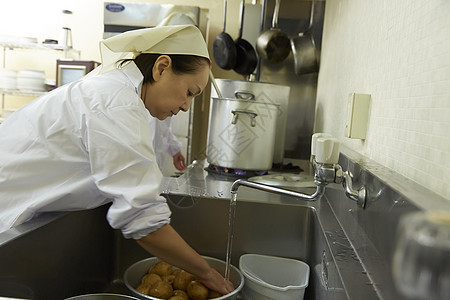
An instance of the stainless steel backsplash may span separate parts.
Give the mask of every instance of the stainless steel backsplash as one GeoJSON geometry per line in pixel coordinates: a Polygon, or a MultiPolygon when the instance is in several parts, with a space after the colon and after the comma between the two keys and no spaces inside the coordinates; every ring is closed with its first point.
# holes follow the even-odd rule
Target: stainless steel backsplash
{"type": "MultiPolygon", "coordinates": [[[[259,73],[259,81],[291,86],[291,91],[289,101],[289,106],[287,120],[287,126],[285,142],[285,157],[289,158],[304,159],[308,160],[310,155],[310,142],[314,127],[317,81],[318,73],[302,75],[296,75],[294,71],[294,60],[292,52],[283,63],[273,64],[263,61],[261,61],[259,73]]],[[[293,37],[307,28],[309,23],[311,1],[282,0],[281,2],[278,23],[278,27],[286,33],[289,37],[293,37]]],[[[321,48],[325,1],[316,1],[315,8],[313,28],[313,35],[319,54],[321,48]]],[[[273,12],[275,0],[266,0],[263,6],[264,16],[264,30],[270,28],[272,21],[273,12]]]]}

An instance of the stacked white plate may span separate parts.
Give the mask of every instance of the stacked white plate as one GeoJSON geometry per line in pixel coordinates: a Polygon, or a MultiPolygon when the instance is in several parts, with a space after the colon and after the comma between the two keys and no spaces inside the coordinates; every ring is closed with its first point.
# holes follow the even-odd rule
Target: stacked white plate
{"type": "Polygon", "coordinates": [[[16,89],[17,87],[17,73],[15,70],[7,69],[0,69],[0,89],[16,89]]]}
{"type": "Polygon", "coordinates": [[[24,91],[45,91],[45,72],[40,70],[24,69],[20,71],[19,70],[17,77],[17,88],[24,91]]]}

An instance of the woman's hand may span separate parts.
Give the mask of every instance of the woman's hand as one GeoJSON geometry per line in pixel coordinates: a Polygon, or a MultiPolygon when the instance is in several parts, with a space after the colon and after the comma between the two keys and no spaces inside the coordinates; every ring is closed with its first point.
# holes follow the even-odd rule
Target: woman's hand
{"type": "Polygon", "coordinates": [[[185,158],[180,151],[173,156],[173,164],[176,169],[180,171],[184,170],[186,167],[185,158]]]}
{"type": "Polygon", "coordinates": [[[223,276],[214,269],[210,267],[210,272],[206,273],[204,277],[199,279],[202,283],[210,289],[218,292],[223,295],[227,294],[233,291],[234,289],[233,284],[229,281],[225,280],[223,276]]]}
{"type": "Polygon", "coordinates": [[[167,224],[137,241],[144,249],[166,262],[170,264],[186,271],[194,275],[204,284],[209,288],[223,294],[227,294],[234,290],[233,284],[229,281],[226,281],[222,275],[208,265],[207,261],[188,245],[169,224],[167,224]]]}

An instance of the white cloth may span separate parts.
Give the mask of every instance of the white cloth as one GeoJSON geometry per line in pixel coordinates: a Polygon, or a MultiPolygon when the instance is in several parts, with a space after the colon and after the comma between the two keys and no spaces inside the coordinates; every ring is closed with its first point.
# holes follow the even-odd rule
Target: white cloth
{"type": "Polygon", "coordinates": [[[171,25],[128,31],[109,38],[100,42],[101,65],[91,72],[88,76],[104,73],[114,69],[116,62],[122,59],[130,59],[142,53],[171,54],[177,54],[201,56],[210,59],[206,43],[199,29],[193,25],[171,25]]]}
{"type": "Polygon", "coordinates": [[[176,154],[182,150],[182,143],[178,141],[178,140],[171,130],[171,117],[162,120],[152,117],[151,116],[150,125],[151,130],[152,128],[153,144],[156,154],[156,158],[159,168],[162,170],[164,164],[164,160],[167,153],[172,157],[176,154]]]}
{"type": "Polygon", "coordinates": [[[160,186],[162,175],[156,162],[151,130],[149,126],[150,116],[140,97],[140,93],[143,77],[136,65],[132,61],[122,69],[67,84],[33,101],[13,114],[0,125],[0,232],[25,221],[42,212],[80,210],[94,208],[113,201],[106,218],[112,227],[120,229],[125,237],[138,239],[170,222],[170,211],[164,197],[160,196],[160,186]]]}

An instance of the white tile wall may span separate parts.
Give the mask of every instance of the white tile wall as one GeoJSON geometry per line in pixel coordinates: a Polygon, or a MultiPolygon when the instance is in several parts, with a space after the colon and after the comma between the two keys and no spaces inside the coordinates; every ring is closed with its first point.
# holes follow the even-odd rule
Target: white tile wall
{"type": "Polygon", "coordinates": [[[384,0],[370,1],[328,0],[326,4],[323,41],[318,87],[315,132],[328,132],[339,138],[341,142],[367,157],[434,191],[450,201],[450,17],[450,0],[384,0]],[[347,98],[350,92],[367,93],[372,95],[369,115],[367,137],[365,141],[348,139],[344,135],[347,98]]]}

